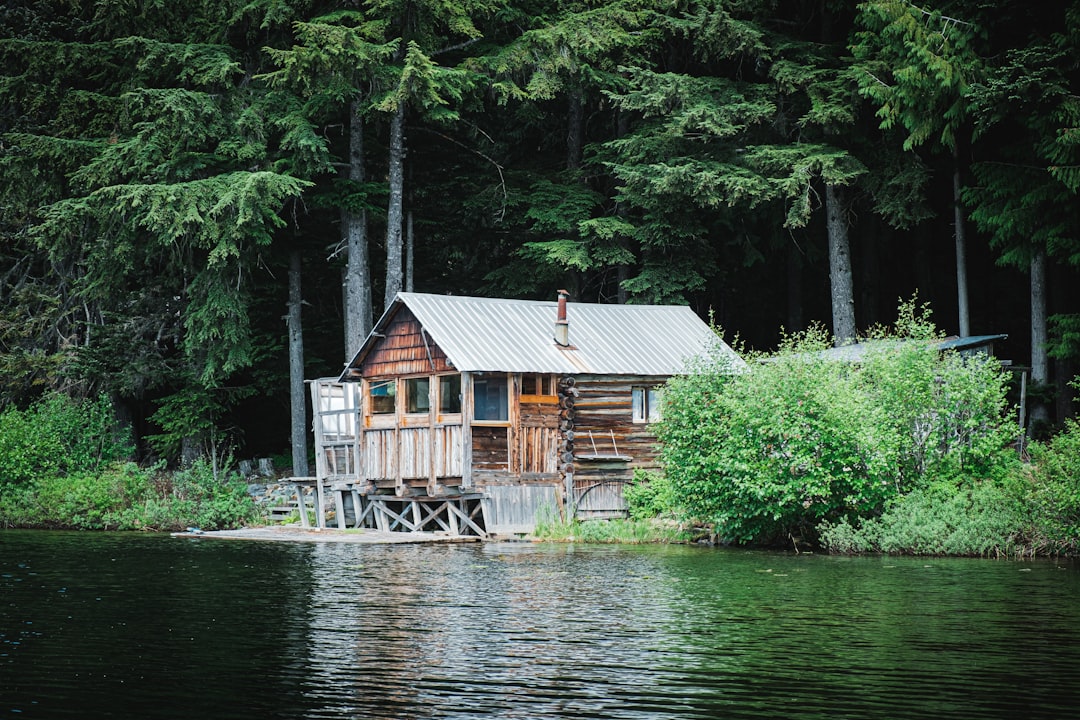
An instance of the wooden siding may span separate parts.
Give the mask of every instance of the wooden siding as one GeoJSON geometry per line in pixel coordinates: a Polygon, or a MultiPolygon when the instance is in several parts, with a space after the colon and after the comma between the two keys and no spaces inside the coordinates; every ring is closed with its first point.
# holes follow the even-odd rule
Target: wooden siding
{"type": "Polygon", "coordinates": [[[363,451],[364,467],[364,478],[372,480],[395,480],[397,476],[396,429],[367,430],[364,434],[364,447],[363,451]]]}
{"type": "Polygon", "coordinates": [[[509,461],[507,432],[509,428],[505,427],[493,427],[472,425],[472,466],[474,470],[496,471],[509,472],[509,461]]]}
{"type": "Polygon", "coordinates": [[[454,368],[449,363],[445,354],[422,329],[419,323],[408,309],[403,307],[388,327],[385,334],[364,360],[360,371],[364,378],[378,378],[435,373],[453,372],[454,368]]]}
{"type": "Polygon", "coordinates": [[[435,473],[438,478],[460,477],[463,472],[463,450],[462,429],[461,425],[435,427],[436,439],[436,458],[435,473]]]}
{"type": "Polygon", "coordinates": [[[537,427],[526,427],[521,428],[519,434],[519,458],[521,462],[521,473],[526,474],[556,474],[558,469],[558,433],[557,428],[537,427]]]}
{"type": "Polygon", "coordinates": [[[574,440],[575,456],[628,456],[633,467],[656,468],[658,451],[656,435],[651,424],[633,422],[632,388],[654,386],[662,382],[659,378],[579,376],[576,383],[577,395],[574,402],[574,440]]]}
{"type": "MultiPolygon", "coordinates": [[[[432,453],[431,430],[425,427],[414,428],[367,430],[364,435],[364,471],[366,479],[379,480],[395,479],[399,476],[406,480],[430,478],[432,466],[432,453]]],[[[463,464],[461,444],[461,426],[439,426],[434,429],[435,440],[434,447],[435,475],[440,478],[461,476],[463,464]]]]}
{"type": "Polygon", "coordinates": [[[570,406],[564,421],[571,439],[564,443],[564,457],[572,457],[570,468],[575,506],[579,517],[609,517],[625,515],[626,507],[622,492],[623,485],[632,480],[635,469],[654,469],[658,467],[657,437],[651,424],[633,422],[632,388],[658,386],[664,378],[632,376],[577,376],[568,399],[562,404],[570,406]]]}
{"type": "Polygon", "coordinates": [[[529,533],[534,531],[538,518],[546,517],[559,518],[561,504],[558,487],[549,483],[545,485],[494,485],[487,488],[483,502],[484,524],[488,533],[501,534],[529,533]]]}
{"type": "Polygon", "coordinates": [[[556,477],[558,472],[559,422],[559,406],[552,402],[520,403],[519,410],[518,448],[517,459],[520,465],[519,470],[523,477],[536,475],[556,477]]]}
{"type": "Polygon", "coordinates": [[[406,480],[427,479],[429,475],[432,461],[430,435],[428,428],[403,428],[399,430],[397,448],[398,456],[398,466],[401,477],[406,480]]]}

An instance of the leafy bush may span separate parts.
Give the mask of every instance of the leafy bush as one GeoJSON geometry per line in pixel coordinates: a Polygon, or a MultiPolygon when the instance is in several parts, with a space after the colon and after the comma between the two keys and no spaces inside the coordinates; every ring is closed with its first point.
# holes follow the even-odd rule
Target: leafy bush
{"type": "Polygon", "coordinates": [[[1004,420],[1006,377],[994,360],[937,351],[937,335],[929,321],[910,304],[902,306],[897,330],[874,332],[861,359],[836,359],[828,335],[820,327],[785,339],[777,355],[751,357],[748,371],[736,373],[713,367],[670,380],[665,393],[664,421],[659,426],[663,460],[675,494],[691,515],[715,522],[717,534],[727,541],[767,543],[794,535],[813,540],[817,526],[881,514],[889,500],[937,480],[997,475],[1011,430],[1004,420]]]}
{"type": "Polygon", "coordinates": [[[109,399],[103,395],[93,401],[73,399],[55,392],[24,411],[9,406],[0,416],[0,488],[23,486],[35,478],[90,472],[131,455],[132,450],[129,435],[116,426],[109,399]]]}
{"type": "Polygon", "coordinates": [[[1023,544],[1025,513],[1020,496],[1005,485],[991,480],[959,486],[949,483],[938,483],[895,498],[880,517],[867,519],[855,524],[845,518],[833,523],[823,523],[820,529],[821,546],[834,553],[880,552],[898,554],[918,554],[979,556],[1015,554],[1023,544]]]}
{"type": "Polygon", "coordinates": [[[209,459],[199,458],[190,467],[172,474],[170,488],[174,517],[184,519],[180,526],[194,526],[208,530],[239,526],[259,518],[259,510],[254,500],[247,492],[247,485],[237,472],[216,473],[209,459]]]}
{"type": "Polygon", "coordinates": [[[1042,549],[1054,553],[1075,553],[1080,551],[1080,423],[1073,419],[1066,422],[1064,430],[1046,443],[1033,443],[1029,448],[1032,460],[1025,477],[1029,485],[1032,512],[1031,541],[1042,549]]]}
{"type": "Polygon", "coordinates": [[[677,497],[671,482],[664,474],[636,469],[634,475],[634,479],[624,487],[624,497],[627,503],[630,520],[643,520],[677,514],[677,497]]]}
{"type": "Polygon", "coordinates": [[[207,461],[199,461],[187,470],[171,475],[162,475],[159,468],[141,468],[133,463],[116,463],[96,471],[68,476],[47,476],[36,479],[24,487],[11,489],[0,495],[0,524],[9,526],[107,530],[181,530],[192,525],[209,530],[236,527],[261,518],[255,501],[247,493],[245,483],[235,474],[216,480],[207,461]]]}
{"type": "Polygon", "coordinates": [[[97,471],[67,476],[48,476],[37,479],[25,490],[35,511],[30,523],[41,526],[83,529],[129,529],[129,521],[124,518],[127,509],[142,501],[151,489],[150,472],[132,463],[117,463],[97,471]]]}

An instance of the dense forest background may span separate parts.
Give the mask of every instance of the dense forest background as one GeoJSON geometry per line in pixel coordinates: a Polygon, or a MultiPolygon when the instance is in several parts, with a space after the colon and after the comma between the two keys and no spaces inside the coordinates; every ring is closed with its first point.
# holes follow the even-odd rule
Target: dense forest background
{"type": "Polygon", "coordinates": [[[1071,412],[1069,387],[1080,351],[1080,149],[1080,2],[840,0],[627,0],[609,3],[532,0],[191,0],[9,0],[0,10],[0,406],[23,407],[50,391],[107,398],[134,430],[143,456],[176,459],[231,446],[244,458],[290,452],[290,394],[298,378],[336,375],[396,290],[548,299],[565,286],[577,301],[687,303],[754,349],[775,347],[783,334],[822,321],[842,341],[895,318],[898,299],[918,296],[949,335],[1009,334],[997,354],[1029,369],[1049,425],[1071,412]]]}

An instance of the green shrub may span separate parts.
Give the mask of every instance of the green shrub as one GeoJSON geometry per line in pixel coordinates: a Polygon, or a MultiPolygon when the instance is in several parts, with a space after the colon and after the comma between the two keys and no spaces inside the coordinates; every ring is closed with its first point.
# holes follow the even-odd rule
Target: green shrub
{"type": "Polygon", "coordinates": [[[129,434],[117,427],[108,398],[103,395],[95,400],[77,400],[54,392],[23,412],[10,406],[0,416],[0,488],[23,486],[35,478],[92,472],[113,462],[129,457],[132,451],[129,434]]]}
{"type": "Polygon", "coordinates": [[[258,507],[246,490],[246,484],[235,474],[215,477],[208,461],[199,461],[190,468],[172,475],[162,474],[160,468],[141,468],[133,463],[115,463],[94,472],[67,476],[42,476],[23,487],[11,488],[0,494],[0,524],[8,526],[106,530],[180,530],[193,526],[209,530],[235,527],[261,519],[258,507]]]}
{"type": "Polygon", "coordinates": [[[23,487],[36,477],[42,475],[54,475],[59,473],[62,450],[58,437],[34,421],[32,415],[9,406],[0,416],[0,493],[11,488],[23,487]]]}
{"type": "Polygon", "coordinates": [[[642,520],[678,514],[677,497],[671,482],[664,474],[636,469],[634,475],[633,481],[624,486],[624,497],[627,503],[629,516],[631,520],[642,520]]]}
{"type": "Polygon", "coordinates": [[[1077,553],[1080,549],[1080,423],[1071,418],[1060,433],[1045,443],[1032,443],[1029,449],[1032,461],[1025,476],[1031,498],[1031,542],[1043,550],[1052,553],[1077,553]]]}
{"type": "Polygon", "coordinates": [[[259,508],[247,492],[247,485],[236,471],[223,472],[215,471],[211,461],[205,458],[199,458],[190,467],[172,474],[172,501],[178,506],[177,515],[187,518],[183,526],[194,526],[208,530],[239,526],[260,518],[259,508]]]}
{"type": "Polygon", "coordinates": [[[725,541],[763,543],[780,541],[792,534],[812,541],[819,527],[879,515],[891,499],[939,480],[998,476],[1011,430],[1004,418],[1006,376],[994,360],[938,352],[933,326],[909,304],[901,307],[901,320],[893,333],[875,332],[867,344],[868,350],[858,361],[839,361],[829,353],[830,337],[819,327],[785,340],[778,354],[751,357],[748,371],[732,373],[714,367],[670,380],[665,391],[664,421],[658,426],[663,461],[678,503],[694,516],[715,522],[717,534],[725,541]]]}
{"type": "Polygon", "coordinates": [[[1025,513],[1020,496],[1011,488],[990,480],[959,486],[946,482],[914,490],[893,500],[881,516],[854,522],[846,518],[819,526],[821,545],[830,552],[843,553],[877,552],[900,554],[987,556],[1016,555],[1024,544],[1025,513]]]}
{"type": "Polygon", "coordinates": [[[35,481],[28,491],[37,510],[33,525],[79,529],[120,530],[138,527],[130,509],[144,501],[151,491],[151,472],[129,462],[111,465],[98,471],[60,477],[42,477],[35,481]]]}

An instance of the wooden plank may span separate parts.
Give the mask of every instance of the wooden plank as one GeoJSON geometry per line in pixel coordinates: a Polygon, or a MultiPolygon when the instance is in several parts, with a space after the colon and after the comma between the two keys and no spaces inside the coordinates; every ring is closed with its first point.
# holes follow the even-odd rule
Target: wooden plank
{"type": "Polygon", "coordinates": [[[557,485],[518,485],[490,485],[486,487],[485,507],[484,511],[485,523],[488,532],[494,534],[508,534],[529,533],[535,531],[537,514],[543,511],[558,512],[559,504],[557,485]]]}
{"type": "Polygon", "coordinates": [[[471,373],[462,373],[462,413],[463,423],[461,433],[460,444],[462,452],[462,462],[461,471],[462,479],[461,486],[466,489],[473,487],[472,419],[473,415],[473,377],[471,373]]]}
{"type": "Polygon", "coordinates": [[[459,521],[469,528],[478,536],[485,537],[488,533],[475,522],[475,516],[482,511],[479,502],[476,503],[472,511],[467,510],[469,501],[465,499],[458,500],[463,507],[450,503],[447,506],[449,517],[455,529],[454,535],[462,534],[457,531],[459,521]]]}

